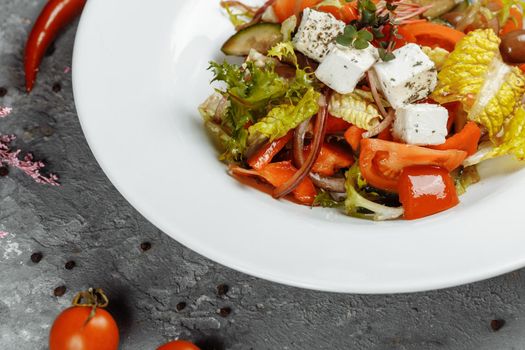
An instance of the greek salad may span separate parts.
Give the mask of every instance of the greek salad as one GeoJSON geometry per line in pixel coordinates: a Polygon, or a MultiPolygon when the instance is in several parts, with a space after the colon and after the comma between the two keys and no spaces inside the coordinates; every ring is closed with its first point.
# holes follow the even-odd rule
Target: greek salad
{"type": "Polygon", "coordinates": [[[242,57],[242,63],[209,62],[216,84],[214,93],[198,107],[206,128],[221,150],[220,160],[228,165],[229,173],[242,182],[271,194],[275,199],[286,198],[303,205],[335,208],[353,217],[375,220],[417,219],[453,208],[470,185],[480,181],[476,165],[486,160],[506,155],[525,160],[525,31],[523,27],[523,2],[514,0],[271,0],[256,8],[237,0],[220,2],[236,31],[221,47],[225,55],[242,57]]]}

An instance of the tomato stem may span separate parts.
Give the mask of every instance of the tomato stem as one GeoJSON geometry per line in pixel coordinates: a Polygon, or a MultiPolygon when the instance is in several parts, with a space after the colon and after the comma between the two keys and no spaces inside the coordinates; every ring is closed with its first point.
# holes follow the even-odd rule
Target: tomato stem
{"type": "Polygon", "coordinates": [[[109,300],[105,294],[102,289],[98,288],[97,289],[89,288],[88,291],[84,291],[77,293],[72,302],[72,305],[82,307],[91,307],[92,309],[89,315],[84,324],[84,327],[92,319],[95,317],[97,308],[104,308],[108,306],[109,300]]]}

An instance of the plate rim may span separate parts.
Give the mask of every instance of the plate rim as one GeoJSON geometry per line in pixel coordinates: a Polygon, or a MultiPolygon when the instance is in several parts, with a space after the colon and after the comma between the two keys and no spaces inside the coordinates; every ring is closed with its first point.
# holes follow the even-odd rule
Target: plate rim
{"type": "Polygon", "coordinates": [[[162,231],[188,248],[207,258],[233,269],[249,275],[286,285],[308,289],[328,292],[370,294],[384,294],[417,292],[440,289],[461,285],[493,277],[525,266],[525,255],[518,261],[495,267],[490,271],[481,271],[477,273],[447,281],[437,281],[423,285],[414,285],[408,288],[379,289],[350,286],[325,286],[313,283],[287,278],[262,271],[255,271],[234,260],[226,258],[219,253],[201,246],[196,246],[187,239],[187,235],[167,227],[156,218],[147,214],[144,208],[122,188],[103,159],[102,151],[96,145],[93,139],[86,130],[87,117],[82,107],[78,93],[82,68],[79,64],[79,56],[83,50],[81,40],[89,25],[89,17],[96,5],[103,2],[99,0],[91,0],[86,6],[84,13],[79,23],[73,54],[73,89],[78,116],[85,137],[91,151],[104,173],[112,184],[127,201],[147,220],[162,231]]]}

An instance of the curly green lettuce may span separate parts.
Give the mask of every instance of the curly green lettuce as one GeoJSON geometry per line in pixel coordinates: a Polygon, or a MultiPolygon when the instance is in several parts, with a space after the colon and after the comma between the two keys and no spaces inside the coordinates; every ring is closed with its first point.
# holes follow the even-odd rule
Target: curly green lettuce
{"type": "Polygon", "coordinates": [[[284,61],[292,63],[298,69],[298,62],[297,57],[295,53],[293,43],[289,41],[285,42],[281,42],[277,44],[269,50],[267,56],[272,57],[278,58],[280,61],[284,61]]]}
{"type": "MultiPolygon", "coordinates": [[[[228,101],[221,106],[225,110],[220,113],[215,113],[213,103],[217,96],[199,109],[206,123],[213,123],[220,126],[222,133],[220,138],[225,150],[220,159],[230,162],[239,162],[243,160],[252,142],[260,142],[262,136],[272,139],[285,134],[299,122],[311,116],[317,112],[317,107],[313,108],[313,100],[317,104],[317,93],[314,89],[314,80],[311,74],[297,67],[295,77],[290,79],[282,77],[275,71],[276,60],[271,57],[266,60],[248,60],[242,65],[226,63],[210,62],[210,69],[214,75],[213,81],[222,82],[225,87],[215,91],[228,101]],[[251,133],[247,126],[252,125],[251,133]]],[[[271,55],[284,55],[289,59],[296,61],[295,52],[288,50],[286,43],[277,46],[271,50],[271,55]]]]}

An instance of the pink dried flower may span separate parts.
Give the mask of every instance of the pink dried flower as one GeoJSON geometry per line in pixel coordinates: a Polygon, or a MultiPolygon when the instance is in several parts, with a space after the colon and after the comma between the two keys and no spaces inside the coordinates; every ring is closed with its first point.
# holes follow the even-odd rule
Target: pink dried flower
{"type": "Polygon", "coordinates": [[[8,236],[9,234],[9,233],[5,231],[1,231],[0,229],[0,239],[2,239],[8,236]]]}
{"type": "Polygon", "coordinates": [[[36,182],[42,184],[48,184],[54,186],[59,186],[58,180],[58,176],[54,174],[50,174],[47,176],[41,174],[40,172],[46,165],[41,161],[36,161],[31,153],[27,153],[21,160],[19,157],[21,150],[12,151],[10,148],[10,144],[16,139],[16,135],[0,135],[0,164],[4,164],[19,169],[32,178],[36,182]]]}
{"type": "Polygon", "coordinates": [[[4,118],[8,116],[12,111],[12,108],[10,107],[6,107],[0,106],[0,118],[4,118]]]}
{"type": "Polygon", "coordinates": [[[72,70],[73,69],[69,66],[66,66],[64,69],[64,73],[67,74],[71,72],[72,70]]]}

